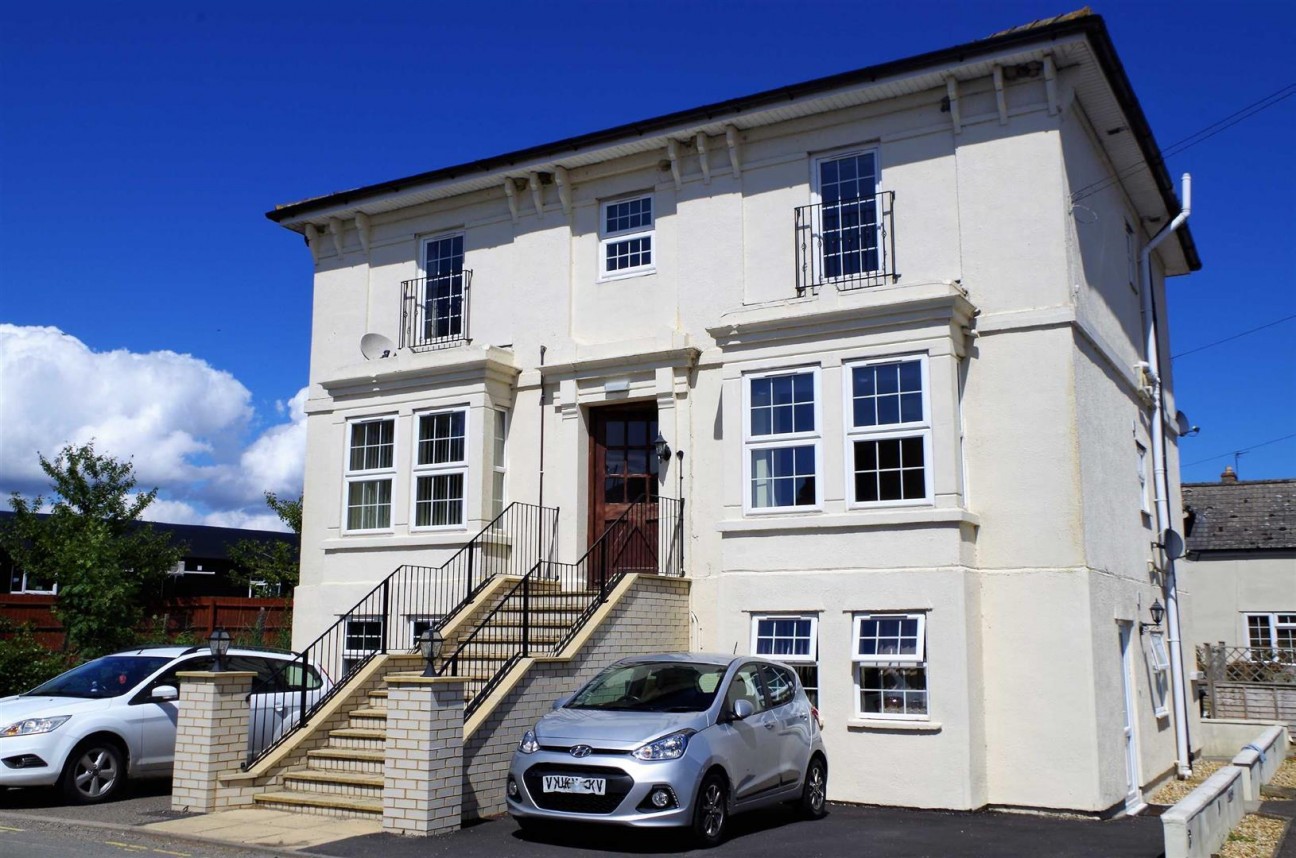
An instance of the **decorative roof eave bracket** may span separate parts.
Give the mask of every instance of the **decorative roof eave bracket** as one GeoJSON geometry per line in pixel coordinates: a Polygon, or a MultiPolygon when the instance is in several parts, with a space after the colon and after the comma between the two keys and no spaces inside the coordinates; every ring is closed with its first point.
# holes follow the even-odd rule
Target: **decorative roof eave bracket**
{"type": "Polygon", "coordinates": [[[565,216],[570,217],[572,210],[572,189],[570,177],[568,172],[563,166],[556,166],[554,170],[555,181],[558,187],[558,191],[563,210],[565,216]]]}
{"type": "Polygon", "coordinates": [[[1043,66],[1048,105],[1048,111],[1050,115],[1057,115],[1061,109],[1058,95],[1056,66],[1052,54],[1046,54],[1043,59],[1043,66]]]}
{"type": "Polygon", "coordinates": [[[355,218],[355,223],[357,234],[363,250],[367,257],[370,255],[372,230],[369,216],[365,213],[361,211],[357,211],[355,218]]]}
{"type": "Polygon", "coordinates": [[[680,163],[679,142],[674,139],[667,140],[667,153],[674,182],[677,191],[682,188],[682,176],[680,163]]]}
{"type": "Polygon", "coordinates": [[[328,220],[329,229],[336,252],[340,260],[343,257],[344,233],[345,228],[343,223],[339,218],[333,217],[328,220]]]}
{"type": "Polygon", "coordinates": [[[519,211],[517,197],[517,189],[512,177],[504,177],[504,189],[512,219],[515,224],[519,218],[519,211]]]}
{"type": "Polygon", "coordinates": [[[958,87],[957,80],[952,76],[946,77],[947,95],[949,103],[949,108],[954,134],[961,134],[962,126],[960,115],[958,87]]]}
{"type": "Polygon", "coordinates": [[[729,158],[734,178],[738,178],[741,176],[740,157],[740,143],[738,129],[733,125],[727,125],[725,133],[726,143],[728,148],[729,158]]]}
{"type": "Polygon", "coordinates": [[[1006,125],[1008,122],[1008,112],[1007,108],[1003,69],[1000,65],[993,66],[993,80],[1000,125],[1006,125]]]}
{"type": "Polygon", "coordinates": [[[544,209],[543,187],[540,175],[533,171],[529,176],[528,182],[531,192],[533,203],[537,216],[543,217],[544,209]]]}
{"type": "Polygon", "coordinates": [[[711,177],[706,134],[700,131],[695,138],[695,145],[698,151],[700,167],[703,175],[703,180],[704,184],[709,184],[711,177]]]}

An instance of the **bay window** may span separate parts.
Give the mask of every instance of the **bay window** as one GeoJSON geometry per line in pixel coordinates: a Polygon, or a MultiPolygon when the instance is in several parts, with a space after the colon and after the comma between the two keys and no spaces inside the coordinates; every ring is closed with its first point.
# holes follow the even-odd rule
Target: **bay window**
{"type": "Polygon", "coordinates": [[[855,505],[890,503],[922,503],[931,501],[931,427],[926,356],[900,359],[887,359],[847,365],[848,406],[846,412],[850,500],[855,505]]]}
{"type": "Polygon", "coordinates": [[[391,527],[392,488],[395,471],[394,460],[395,418],[357,420],[349,424],[348,454],[345,475],[346,492],[345,529],[349,531],[385,530],[391,527]]]}
{"type": "Polygon", "coordinates": [[[820,502],[817,474],[820,455],[820,441],[818,405],[819,372],[817,368],[750,376],[745,379],[747,508],[752,511],[817,507],[820,502]]]}
{"type": "Polygon", "coordinates": [[[413,527],[418,528],[453,527],[462,526],[465,520],[466,454],[466,410],[458,409],[417,415],[417,436],[414,463],[414,504],[413,527]]]}

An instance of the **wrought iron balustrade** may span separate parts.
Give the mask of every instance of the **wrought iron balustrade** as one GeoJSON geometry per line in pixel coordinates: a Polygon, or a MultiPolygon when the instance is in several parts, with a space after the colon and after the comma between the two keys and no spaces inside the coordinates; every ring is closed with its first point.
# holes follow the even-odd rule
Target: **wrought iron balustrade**
{"type": "Polygon", "coordinates": [[[420,351],[450,347],[469,340],[469,317],[472,270],[463,270],[457,272],[408,280],[402,283],[402,317],[400,347],[420,351]]]}
{"type": "Polygon", "coordinates": [[[859,199],[839,200],[798,207],[795,211],[796,286],[798,295],[817,291],[822,285],[831,284],[840,291],[861,289],[895,282],[898,278],[895,261],[894,192],[888,191],[859,199]]]}

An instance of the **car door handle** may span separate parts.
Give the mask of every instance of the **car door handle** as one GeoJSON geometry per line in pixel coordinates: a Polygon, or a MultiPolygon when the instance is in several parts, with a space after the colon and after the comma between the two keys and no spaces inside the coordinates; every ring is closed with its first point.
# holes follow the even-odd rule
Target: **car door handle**
{"type": "Polygon", "coordinates": [[[767,721],[764,725],[767,730],[771,730],[775,729],[776,725],[773,721],[767,721]]]}

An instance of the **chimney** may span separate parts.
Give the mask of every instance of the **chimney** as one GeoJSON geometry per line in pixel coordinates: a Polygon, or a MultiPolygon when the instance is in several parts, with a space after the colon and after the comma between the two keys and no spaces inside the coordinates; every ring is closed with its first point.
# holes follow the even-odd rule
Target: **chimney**
{"type": "Polygon", "coordinates": [[[1238,482],[1237,476],[1232,466],[1227,466],[1220,476],[1222,484],[1234,484],[1238,482]]]}

